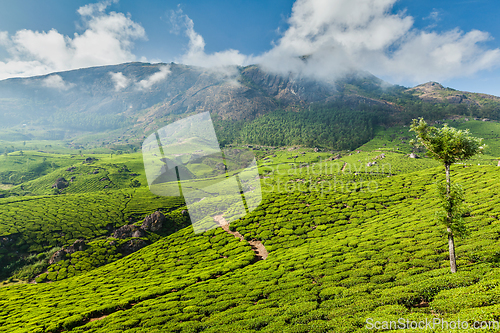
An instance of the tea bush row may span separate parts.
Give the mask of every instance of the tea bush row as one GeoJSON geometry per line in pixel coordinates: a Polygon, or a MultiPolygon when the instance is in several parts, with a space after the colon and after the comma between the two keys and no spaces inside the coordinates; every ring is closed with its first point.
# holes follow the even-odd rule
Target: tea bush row
{"type": "Polygon", "coordinates": [[[390,177],[381,182],[380,191],[370,196],[357,192],[321,197],[312,192],[267,195],[261,208],[229,226],[250,238],[262,239],[270,254],[267,259],[250,265],[254,256],[248,245],[218,228],[196,236],[187,228],[167,237],[132,255],[84,274],[49,284],[4,287],[0,292],[0,331],[48,331],[63,327],[76,332],[130,332],[157,331],[166,332],[277,331],[315,332],[341,331],[348,332],[364,331],[366,318],[390,319],[403,317],[417,320],[438,316],[448,320],[455,319],[459,308],[460,319],[471,321],[497,317],[494,276],[500,273],[496,259],[499,229],[500,193],[494,181],[497,177],[497,168],[476,166],[468,168],[452,168],[454,179],[468,189],[467,203],[472,207],[466,220],[472,235],[466,240],[457,240],[458,274],[449,273],[446,237],[434,218],[435,208],[434,182],[442,179],[440,168],[407,175],[390,177]],[[473,292],[475,301],[465,302],[454,297],[453,290],[460,296],[473,292]],[[339,211],[343,219],[330,218],[328,211],[339,211]],[[102,320],[87,322],[103,314],[111,314],[102,320]],[[364,217],[354,213],[376,211],[364,217]]]}

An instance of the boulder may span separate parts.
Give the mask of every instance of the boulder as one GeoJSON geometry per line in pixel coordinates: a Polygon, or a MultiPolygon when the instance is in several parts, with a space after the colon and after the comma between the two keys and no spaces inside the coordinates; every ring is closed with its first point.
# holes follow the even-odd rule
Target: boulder
{"type": "Polygon", "coordinates": [[[84,240],[82,239],[78,240],[76,240],[72,245],[64,249],[65,252],[69,254],[71,254],[78,251],[84,251],[86,248],[86,244],[84,240]]]}
{"type": "Polygon", "coordinates": [[[146,235],[145,231],[143,229],[139,228],[137,229],[136,230],[132,232],[132,237],[135,238],[145,237],[146,235]]]}
{"type": "Polygon", "coordinates": [[[51,265],[65,259],[66,255],[66,251],[63,249],[58,251],[57,251],[53,254],[49,260],[49,264],[51,265]]]}
{"type": "Polygon", "coordinates": [[[163,213],[159,211],[157,211],[152,214],[146,217],[143,222],[141,226],[141,228],[147,231],[157,232],[161,230],[166,222],[166,219],[163,213]]]}
{"type": "Polygon", "coordinates": [[[145,235],[143,230],[140,230],[139,233],[136,233],[140,228],[134,225],[125,225],[115,230],[111,237],[120,239],[124,239],[134,237],[142,237],[145,235]]]}
{"type": "Polygon", "coordinates": [[[413,153],[409,154],[409,157],[414,159],[419,158],[418,155],[414,154],[416,153],[413,153]]]}
{"type": "Polygon", "coordinates": [[[133,253],[137,251],[146,246],[147,246],[147,244],[144,240],[140,239],[132,239],[122,244],[117,250],[125,256],[133,253]]]}

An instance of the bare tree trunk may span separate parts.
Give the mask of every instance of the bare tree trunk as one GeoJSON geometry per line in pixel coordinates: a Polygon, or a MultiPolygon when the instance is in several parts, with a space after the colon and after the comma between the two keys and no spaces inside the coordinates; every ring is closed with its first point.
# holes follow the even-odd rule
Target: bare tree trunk
{"type": "Polygon", "coordinates": [[[451,182],[450,177],[450,166],[449,164],[445,164],[446,176],[446,184],[447,182],[446,189],[446,194],[447,198],[449,198],[450,192],[450,186],[451,182]]]}
{"type": "MultiPolygon", "coordinates": [[[[454,242],[453,232],[450,227],[447,227],[448,235],[449,256],[450,260],[450,268],[452,273],[456,273],[457,270],[456,263],[455,251],[454,242]]],[[[446,196],[449,201],[450,198],[451,181],[450,178],[450,166],[449,164],[445,164],[446,176],[446,196]]],[[[451,212],[447,212],[447,217],[449,224],[450,226],[452,222],[452,219],[451,212]]]]}
{"type": "Polygon", "coordinates": [[[447,228],[448,234],[449,257],[450,259],[450,268],[452,273],[456,273],[457,269],[456,264],[455,252],[454,243],[454,239],[453,234],[450,228],[447,228]]]}

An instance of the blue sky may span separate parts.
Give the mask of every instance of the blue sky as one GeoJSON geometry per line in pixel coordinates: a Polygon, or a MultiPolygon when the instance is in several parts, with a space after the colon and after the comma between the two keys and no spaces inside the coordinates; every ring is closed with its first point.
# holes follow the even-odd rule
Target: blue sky
{"type": "Polygon", "coordinates": [[[209,67],[235,64],[242,65],[258,62],[273,70],[285,72],[294,71],[324,79],[334,78],[353,68],[369,71],[390,82],[409,86],[434,80],[456,89],[500,95],[500,22],[497,18],[500,13],[500,2],[496,0],[399,0],[304,0],[242,1],[204,0],[175,2],[171,1],[151,1],[113,0],[98,2],[75,0],[5,0],[0,3],[0,79],[18,76],[26,76],[89,66],[111,64],[129,61],[178,62],[209,67]],[[305,54],[312,55],[307,65],[297,61],[297,57],[305,54]]]}

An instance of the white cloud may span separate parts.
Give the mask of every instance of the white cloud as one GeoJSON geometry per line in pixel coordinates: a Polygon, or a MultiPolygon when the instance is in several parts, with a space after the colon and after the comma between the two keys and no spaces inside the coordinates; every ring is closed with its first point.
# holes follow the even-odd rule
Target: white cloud
{"type": "Polygon", "coordinates": [[[147,90],[157,84],[166,79],[171,72],[169,65],[165,65],[160,67],[158,72],[154,73],[145,79],[138,81],[134,78],[127,77],[121,72],[113,73],[111,72],[109,73],[114,84],[115,91],[119,91],[128,87],[129,86],[133,86],[139,90],[147,90]]]}
{"type": "Polygon", "coordinates": [[[500,66],[500,49],[489,50],[481,48],[479,44],[490,39],[490,35],[484,32],[473,30],[467,33],[457,30],[453,30],[441,34],[433,32],[420,32],[413,35],[405,42],[389,57],[381,57],[380,62],[382,64],[381,69],[396,79],[402,80],[408,77],[417,82],[432,80],[438,81],[458,77],[469,76],[480,71],[494,68],[500,66]]]}
{"type": "Polygon", "coordinates": [[[485,49],[482,44],[491,38],[488,33],[475,30],[465,33],[459,30],[439,32],[429,31],[439,20],[439,13],[436,9],[425,18],[433,22],[425,31],[414,28],[414,19],[405,12],[393,13],[392,10],[396,0],[298,0],[293,5],[292,14],[288,20],[289,26],[269,51],[255,57],[242,54],[238,51],[230,49],[210,54],[205,53],[205,42],[202,36],[195,31],[193,21],[179,9],[171,13],[172,33],[178,33],[181,26],[189,39],[188,48],[179,61],[186,64],[210,67],[259,63],[269,70],[283,74],[292,73],[328,80],[337,78],[353,70],[365,70],[379,76],[389,77],[400,82],[419,82],[431,80],[443,80],[471,75],[479,71],[500,66],[500,49],[485,49]]]}
{"type": "Polygon", "coordinates": [[[440,13],[437,9],[433,9],[433,10],[428,16],[423,18],[423,20],[430,20],[436,22],[441,20],[440,17],[440,13]]]}
{"type": "Polygon", "coordinates": [[[145,39],[146,35],[143,27],[124,14],[114,12],[106,13],[107,6],[118,1],[115,0],[86,5],[79,8],[77,12],[81,15],[85,31],[81,34],[75,33],[72,37],[63,35],[54,29],[47,32],[34,31],[25,29],[18,31],[10,37],[4,33],[0,33],[0,45],[4,46],[10,55],[9,59],[0,62],[0,79],[18,76],[29,76],[45,74],[52,72],[92,66],[116,64],[136,60],[136,56],[132,53],[133,41],[139,39],[145,39]]]}
{"type": "Polygon", "coordinates": [[[119,91],[123,89],[124,89],[130,85],[131,80],[125,76],[124,76],[122,72],[113,73],[111,72],[109,73],[114,84],[115,91],[119,91]]]}
{"type": "Polygon", "coordinates": [[[96,3],[90,4],[88,4],[83,6],[78,9],[77,12],[82,16],[93,16],[97,13],[103,13],[106,9],[107,7],[113,3],[118,3],[118,0],[107,0],[96,3]]]}
{"type": "Polygon", "coordinates": [[[205,67],[217,68],[218,67],[243,65],[252,63],[253,57],[242,54],[236,50],[230,49],[223,51],[210,54],[205,53],[205,42],[202,36],[194,30],[194,23],[187,15],[183,14],[182,9],[178,8],[177,12],[172,11],[170,19],[172,26],[171,33],[178,33],[182,26],[186,35],[189,39],[188,49],[186,53],[182,55],[179,61],[184,64],[205,67]]]}
{"type": "Polygon", "coordinates": [[[71,89],[76,84],[72,83],[66,83],[60,75],[51,75],[46,78],[42,80],[42,85],[46,87],[53,88],[66,91],[67,90],[71,89]]]}
{"type": "Polygon", "coordinates": [[[136,86],[140,89],[149,89],[154,85],[166,79],[167,77],[170,73],[170,66],[166,65],[167,66],[161,66],[159,71],[153,74],[146,79],[140,81],[136,83],[136,86]]]}
{"type": "MultiPolygon", "coordinates": [[[[390,13],[396,0],[341,0],[335,1],[313,0],[296,0],[289,21],[289,27],[271,50],[260,57],[260,62],[269,69],[282,72],[295,72],[326,79],[335,77],[353,69],[367,70],[378,76],[391,76],[394,80],[418,82],[429,80],[442,80],[471,74],[500,65],[500,49],[489,50],[481,47],[481,43],[491,38],[488,33],[475,30],[466,33],[456,30],[439,33],[418,30],[413,27],[414,19],[404,13],[390,13]],[[298,59],[304,55],[309,55],[306,61],[298,59]]],[[[429,17],[438,20],[438,14],[433,12],[429,17]]]]}
{"type": "MultiPolygon", "coordinates": [[[[438,10],[433,10],[426,19],[431,24],[423,30],[415,29],[414,19],[405,12],[393,13],[393,7],[397,0],[297,0],[294,4],[287,28],[269,51],[257,56],[243,54],[237,50],[229,49],[211,53],[205,52],[205,39],[195,30],[193,21],[179,9],[171,12],[172,33],[184,32],[188,39],[187,51],[176,60],[184,64],[213,68],[224,75],[232,76],[235,72],[233,66],[259,63],[270,70],[282,73],[290,72],[322,79],[334,79],[352,70],[365,70],[401,83],[433,80],[440,81],[469,75],[500,66],[500,49],[487,49],[485,42],[491,39],[490,33],[474,30],[467,32],[455,30],[441,32],[434,30],[440,18],[438,10]]],[[[31,76],[84,67],[114,64],[138,60],[132,52],[135,40],[147,38],[144,28],[132,20],[129,14],[108,11],[108,7],[119,0],[105,0],[80,7],[77,12],[81,17],[83,32],[68,36],[60,34],[57,30],[43,31],[21,30],[12,35],[0,31],[0,45],[9,53],[9,59],[0,60],[0,79],[17,76],[31,76]]],[[[112,77],[116,89],[122,89],[133,84],[136,88],[147,89],[168,76],[167,69],[163,69],[150,78],[139,82],[131,81],[127,83],[127,77],[112,77]]]]}

